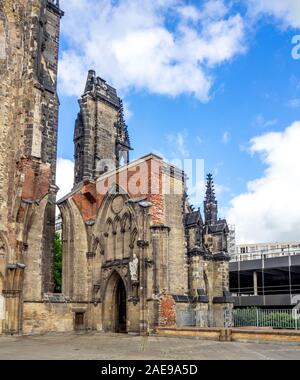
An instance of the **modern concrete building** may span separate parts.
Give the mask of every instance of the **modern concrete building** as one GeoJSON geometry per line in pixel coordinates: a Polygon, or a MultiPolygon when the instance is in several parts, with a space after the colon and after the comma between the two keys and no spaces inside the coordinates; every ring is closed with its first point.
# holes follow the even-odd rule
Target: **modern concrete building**
{"type": "Polygon", "coordinates": [[[264,243],[242,244],[237,244],[235,247],[235,254],[238,255],[250,254],[253,257],[254,254],[260,255],[265,253],[269,255],[273,254],[277,255],[283,254],[287,252],[293,252],[293,250],[300,250],[300,242],[276,242],[274,243],[264,243]]]}
{"type": "Polygon", "coordinates": [[[235,299],[235,307],[249,307],[290,308],[297,303],[297,297],[300,293],[300,243],[271,243],[264,244],[239,245],[237,249],[239,253],[231,257],[230,268],[230,287],[235,299]]]}
{"type": "Polygon", "coordinates": [[[62,218],[60,213],[58,214],[57,215],[55,221],[55,231],[59,236],[61,240],[62,238],[62,218]]]}

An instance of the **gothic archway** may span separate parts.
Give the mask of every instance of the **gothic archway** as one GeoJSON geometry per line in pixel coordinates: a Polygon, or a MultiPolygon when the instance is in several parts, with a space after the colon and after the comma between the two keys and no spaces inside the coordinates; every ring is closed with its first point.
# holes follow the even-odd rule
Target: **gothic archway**
{"type": "Polygon", "coordinates": [[[113,271],[107,282],[104,297],[103,308],[102,312],[103,318],[103,330],[112,332],[125,333],[127,332],[127,292],[126,285],[123,279],[117,271],[113,271]]]}

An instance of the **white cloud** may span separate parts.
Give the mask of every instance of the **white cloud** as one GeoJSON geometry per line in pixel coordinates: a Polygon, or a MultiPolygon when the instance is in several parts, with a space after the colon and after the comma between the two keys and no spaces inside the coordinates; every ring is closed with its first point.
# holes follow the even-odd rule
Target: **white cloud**
{"type": "Polygon", "coordinates": [[[228,13],[228,9],[225,5],[224,1],[222,0],[212,0],[205,3],[203,9],[202,14],[202,18],[205,19],[209,18],[216,19],[224,17],[228,13]]]}
{"type": "Polygon", "coordinates": [[[273,16],[275,19],[279,20],[284,27],[289,27],[300,28],[300,0],[247,0],[246,2],[249,8],[249,12],[254,16],[262,15],[264,14],[273,16]]]}
{"type": "Polygon", "coordinates": [[[201,14],[197,8],[193,6],[189,5],[187,6],[183,6],[178,8],[178,12],[183,18],[188,20],[197,21],[201,18],[201,14]]]}
{"type": "Polygon", "coordinates": [[[178,132],[174,134],[169,134],[166,136],[167,142],[172,149],[172,154],[173,158],[188,158],[190,154],[188,149],[187,147],[185,134],[178,132]]]}
{"type": "Polygon", "coordinates": [[[123,102],[124,110],[124,114],[125,120],[129,121],[132,118],[133,114],[132,109],[131,111],[130,104],[128,102],[124,101],[123,102]]]}
{"type": "Polygon", "coordinates": [[[188,196],[188,200],[190,204],[196,207],[202,207],[204,198],[205,197],[206,183],[204,175],[203,176],[203,177],[199,179],[195,183],[192,183],[191,178],[189,178],[188,189],[189,191],[188,196]]]}
{"type": "Polygon", "coordinates": [[[57,200],[59,200],[70,192],[73,186],[74,180],[74,162],[70,160],[61,158],[58,158],[57,163],[56,183],[60,190],[59,191],[57,196],[57,200]]]}
{"type": "Polygon", "coordinates": [[[192,94],[203,102],[208,101],[213,83],[213,68],[244,52],[245,24],[240,14],[227,14],[227,9],[223,0],[207,0],[196,7],[187,5],[186,0],[100,0],[61,0],[61,6],[66,12],[62,25],[62,31],[67,47],[62,53],[59,69],[60,90],[67,95],[81,96],[88,69],[93,68],[102,77],[124,92],[132,88],[160,94],[175,96],[185,93],[192,94]],[[175,20],[170,28],[169,19],[175,20]]]}
{"type": "Polygon", "coordinates": [[[278,122],[278,120],[276,119],[267,120],[262,114],[260,114],[256,116],[255,123],[258,126],[265,128],[275,126],[278,122]]]}
{"type": "Polygon", "coordinates": [[[203,6],[201,10],[195,6],[187,5],[179,6],[177,12],[184,18],[188,20],[196,21],[200,20],[205,21],[213,19],[219,19],[225,17],[228,13],[228,9],[225,5],[224,0],[212,0],[204,2],[203,6]]]}
{"type": "Polygon", "coordinates": [[[240,243],[245,242],[300,241],[300,204],[299,200],[300,186],[300,172],[299,168],[300,156],[299,142],[300,140],[300,121],[293,124],[284,131],[268,133],[251,140],[250,151],[253,154],[259,154],[262,160],[267,166],[263,176],[260,178],[248,183],[248,191],[235,197],[231,200],[229,210],[227,215],[229,223],[236,225],[237,239],[240,243]]]}
{"type": "Polygon", "coordinates": [[[226,145],[227,144],[230,142],[231,137],[229,132],[227,131],[225,131],[222,136],[222,143],[226,145]]]}
{"type": "Polygon", "coordinates": [[[217,196],[220,196],[222,194],[230,191],[230,188],[226,186],[221,184],[215,183],[215,192],[217,196]]]}

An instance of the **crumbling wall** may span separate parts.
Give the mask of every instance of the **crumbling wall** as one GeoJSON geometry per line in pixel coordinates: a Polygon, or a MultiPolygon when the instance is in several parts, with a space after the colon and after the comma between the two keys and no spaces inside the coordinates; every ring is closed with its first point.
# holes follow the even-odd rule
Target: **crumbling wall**
{"type": "MultiPolygon", "coordinates": [[[[28,275],[24,281],[32,281],[26,288],[41,287],[40,295],[53,289],[53,274],[55,201],[56,195],[55,176],[58,112],[58,101],[56,92],[59,31],[60,18],[63,14],[52,1],[45,0],[19,1],[3,0],[0,4],[0,203],[0,230],[7,241],[9,256],[6,257],[6,263],[18,265],[9,269],[10,276],[14,270],[18,270],[18,284],[12,283],[5,278],[3,291],[11,304],[8,308],[10,314],[7,329],[11,326],[17,326],[13,332],[21,328],[21,296],[25,264],[28,275]],[[30,272],[35,270],[31,265],[39,261],[42,270],[31,280],[30,272]],[[29,237],[31,230],[39,230],[38,240],[32,245],[29,237]],[[47,200],[46,213],[37,210],[42,200],[47,200]],[[40,213],[40,218],[31,219],[36,212],[40,213]]],[[[31,297],[31,292],[22,294],[26,298],[31,297]]],[[[5,277],[8,273],[5,268],[5,277]]]]}

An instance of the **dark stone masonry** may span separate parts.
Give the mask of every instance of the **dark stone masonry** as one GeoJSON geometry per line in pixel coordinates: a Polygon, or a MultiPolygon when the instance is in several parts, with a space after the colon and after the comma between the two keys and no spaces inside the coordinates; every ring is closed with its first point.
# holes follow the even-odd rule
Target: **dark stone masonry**
{"type": "Polygon", "coordinates": [[[152,153],[131,162],[129,156],[131,145],[122,102],[114,88],[92,70],[88,72],[86,85],[79,101],[79,110],[74,133],[75,170],[73,191],[57,202],[62,215],[63,229],[63,289],[60,295],[53,295],[53,284],[55,213],[57,188],[55,175],[59,100],[57,96],[57,74],[60,22],[64,14],[56,0],[2,0],[0,4],[0,334],[62,332],[77,330],[90,330],[145,334],[155,331],[157,326],[173,326],[180,323],[222,327],[231,325],[232,299],[229,290],[227,239],[228,229],[226,220],[219,219],[212,175],[208,175],[203,219],[201,213],[190,205],[186,193],[186,174],[152,153]]]}

